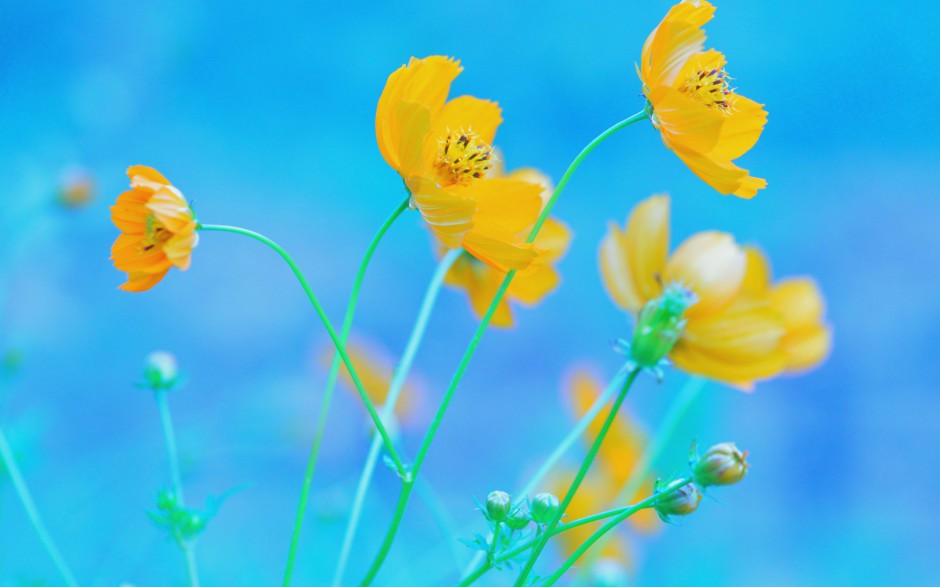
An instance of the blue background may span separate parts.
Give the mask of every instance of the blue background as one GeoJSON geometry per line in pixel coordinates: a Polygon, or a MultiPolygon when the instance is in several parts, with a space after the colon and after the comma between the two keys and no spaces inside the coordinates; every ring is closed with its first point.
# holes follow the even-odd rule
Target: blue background
{"type": "MultiPolygon", "coordinates": [[[[5,1],[0,18],[0,238],[2,242],[0,347],[23,350],[23,370],[0,394],[0,422],[19,452],[26,477],[61,549],[84,585],[174,585],[184,583],[180,554],[144,517],[167,477],[159,420],[151,396],[135,388],[145,354],[161,348],[176,353],[189,380],[171,399],[191,502],[245,483],[249,487],[229,500],[198,543],[204,585],[270,585],[279,582],[324,375],[317,358],[328,342],[290,273],[268,249],[232,234],[204,234],[192,265],[141,296],[117,291],[123,277],[107,260],[115,231],[106,208],[126,185],[125,167],[136,162],[157,167],[193,200],[202,222],[244,225],[272,236],[294,254],[338,323],[361,252],[404,193],[374,144],[373,111],[387,75],[412,55],[453,54],[466,66],[453,91],[499,100],[505,119],[497,140],[509,167],[538,166],[556,179],[587,140],[643,106],[634,68],[643,40],[671,5],[667,2],[517,2],[313,5],[304,3],[5,1]],[[99,198],[89,210],[65,211],[49,204],[64,168],[85,165],[98,180],[99,198]]],[[[608,375],[619,367],[607,340],[627,334],[628,322],[608,300],[598,277],[595,252],[609,220],[622,221],[637,200],[662,190],[673,194],[674,244],[699,229],[722,229],[766,249],[778,275],[812,274],[825,292],[836,341],[831,359],[813,374],[763,383],[752,396],[711,385],[660,466],[680,470],[689,439],[732,440],[751,450],[753,467],[745,483],[723,491],[682,524],[636,544],[639,584],[826,585],[940,583],[935,557],[940,363],[935,359],[940,321],[938,147],[938,7],[934,2],[727,2],[707,27],[711,45],[726,53],[739,92],[767,104],[771,119],[758,146],[741,161],[770,186],[751,202],[721,197],[693,176],[644,123],[616,135],[584,163],[555,210],[576,232],[560,289],[536,309],[519,311],[515,330],[487,332],[423,470],[464,532],[483,529],[471,498],[517,485],[562,436],[571,422],[558,390],[568,366],[587,359],[608,375]]],[[[368,435],[358,400],[342,392],[335,401],[295,585],[327,584],[368,435]]],[[[429,237],[415,213],[394,226],[370,268],[355,330],[400,353],[434,263],[429,237]]],[[[426,383],[425,414],[432,411],[477,323],[461,291],[443,292],[415,369],[426,383]]],[[[451,584],[449,559],[426,507],[414,500],[379,585],[451,584]]],[[[0,479],[0,586],[57,577],[30,528],[8,480],[0,479]]],[[[353,582],[375,551],[396,497],[396,479],[382,468],[370,496],[348,579],[353,582]]],[[[632,394],[632,409],[653,428],[685,377],[674,371],[662,387],[647,379],[632,394]]],[[[428,418],[403,437],[413,453],[428,418]]]]}

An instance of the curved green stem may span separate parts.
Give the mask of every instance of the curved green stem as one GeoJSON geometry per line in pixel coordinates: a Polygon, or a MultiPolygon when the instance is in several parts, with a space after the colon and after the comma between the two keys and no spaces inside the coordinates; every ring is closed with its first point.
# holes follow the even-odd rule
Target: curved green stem
{"type": "MultiPolygon", "coordinates": [[[[167,398],[167,391],[163,389],[154,389],[154,396],[157,403],[168,457],[172,489],[177,503],[181,507],[185,508],[185,500],[181,478],[176,440],[167,398]]],[[[190,587],[199,587],[199,581],[194,549],[194,544],[189,540],[182,539],[177,541],[184,555],[190,587]]]]}
{"type": "MultiPolygon", "coordinates": [[[[459,364],[420,447],[411,471],[413,477],[418,474],[448,408],[481,339],[515,275],[516,271],[510,271],[503,280],[474,334],[459,364]]],[[[569,165],[528,236],[527,242],[533,242],[574,172],[588,155],[600,144],[618,131],[636,122],[648,118],[648,112],[644,110],[614,125],[602,133],[588,144],[569,165]]],[[[362,583],[363,587],[370,584],[378,572],[387,555],[396,534],[408,502],[410,489],[407,483],[403,483],[402,492],[386,536],[362,583]]]]}
{"type": "MultiPolygon", "coordinates": [[[[418,317],[415,323],[400,362],[391,381],[381,413],[381,417],[386,420],[392,416],[402,389],[409,373],[418,349],[423,338],[435,303],[446,275],[462,251],[458,249],[449,251],[441,260],[433,275],[426,291],[418,317]]],[[[364,466],[360,476],[350,516],[345,532],[342,546],[333,582],[334,587],[341,585],[361,514],[367,490],[378,461],[381,444],[379,437],[374,437],[364,466]]]]}
{"type": "MultiPolygon", "coordinates": [[[[288,587],[292,579],[303,525],[319,453],[324,435],[340,366],[342,361],[339,353],[335,353],[330,368],[320,406],[310,454],[307,463],[297,511],[295,517],[288,557],[282,586],[288,587]]],[[[361,261],[353,284],[340,333],[340,339],[343,346],[347,342],[358,301],[359,295],[366,271],[373,255],[383,237],[398,218],[408,207],[410,196],[409,194],[385,221],[371,241],[361,261]]]]}
{"type": "Polygon", "coordinates": [[[226,232],[238,234],[252,238],[266,245],[275,251],[289,266],[303,288],[347,369],[354,384],[395,466],[397,472],[403,479],[409,476],[408,471],[394,446],[390,436],[367,393],[339,335],[335,330],[315,295],[308,281],[296,263],[284,249],[274,241],[259,233],[238,227],[221,225],[200,225],[199,230],[226,232]]]}
{"type": "Polygon", "coordinates": [[[72,572],[53,541],[35,505],[30,492],[20,471],[11,448],[1,427],[0,430],[0,457],[10,476],[16,492],[22,503],[30,522],[66,585],[70,587],[77,587],[77,583],[72,572]]]}
{"type": "MultiPolygon", "coordinates": [[[[561,459],[570,447],[578,440],[604,407],[615,395],[619,389],[623,375],[621,371],[613,378],[607,387],[564,438],[529,480],[526,485],[514,494],[523,498],[533,491],[561,459]]],[[[478,552],[465,570],[465,574],[470,573],[484,558],[484,553],[478,552]]]]}
{"type": "MultiPolygon", "coordinates": [[[[649,478],[651,470],[672,438],[676,430],[691,408],[709,381],[695,376],[688,378],[674,400],[650,442],[646,446],[631,474],[617,493],[613,503],[621,503],[633,498],[649,478]]],[[[586,570],[590,568],[603,550],[603,546],[610,538],[606,537],[601,539],[600,547],[590,552],[581,562],[579,568],[586,570]]]]}
{"type": "Polygon", "coordinates": [[[541,539],[534,547],[527,561],[515,583],[515,587],[521,587],[532,570],[536,561],[547,543],[550,535],[560,521],[589,470],[614,420],[633,383],[641,371],[637,368],[633,368],[629,373],[602,426],[583,461],[576,476],[561,503],[555,516],[547,526],[541,539]]]}

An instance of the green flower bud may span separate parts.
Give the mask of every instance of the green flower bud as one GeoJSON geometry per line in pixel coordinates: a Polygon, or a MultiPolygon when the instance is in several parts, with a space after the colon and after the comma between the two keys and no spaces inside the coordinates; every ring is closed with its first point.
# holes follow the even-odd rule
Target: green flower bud
{"type": "Polygon", "coordinates": [[[177,362],[175,356],[167,352],[160,351],[151,353],[146,359],[144,373],[145,382],[148,387],[155,390],[159,389],[168,390],[173,388],[177,385],[179,377],[177,362]]]}
{"type": "Polygon", "coordinates": [[[487,496],[486,505],[486,509],[488,517],[491,521],[498,522],[502,522],[509,514],[512,507],[511,498],[506,492],[500,491],[493,491],[487,496]]]}
{"type": "Polygon", "coordinates": [[[559,499],[554,494],[548,493],[540,493],[532,500],[531,507],[531,517],[536,523],[543,524],[551,523],[554,519],[558,512],[560,505],[559,499]]]}
{"type": "MultiPolygon", "coordinates": [[[[677,490],[657,500],[654,507],[658,514],[664,521],[668,521],[668,517],[672,515],[681,516],[685,516],[694,512],[697,508],[702,497],[702,495],[695,483],[689,482],[677,490]]],[[[656,494],[668,488],[668,485],[663,486],[657,481],[656,494]]]]}
{"type": "Polygon", "coordinates": [[[662,296],[647,303],[639,313],[629,349],[629,358],[638,367],[655,370],[672,349],[681,336],[685,326],[684,312],[697,301],[694,293],[680,285],[670,285],[665,290],[662,296]]]}
{"type": "Polygon", "coordinates": [[[520,504],[514,508],[506,519],[505,522],[508,527],[513,530],[522,530],[527,526],[531,520],[530,516],[520,504]]]}
{"type": "Polygon", "coordinates": [[[697,483],[704,487],[715,485],[730,485],[739,482],[746,474],[749,465],[746,461],[747,451],[741,452],[733,443],[728,442],[714,445],[706,452],[704,456],[695,460],[692,466],[694,476],[697,483]]]}

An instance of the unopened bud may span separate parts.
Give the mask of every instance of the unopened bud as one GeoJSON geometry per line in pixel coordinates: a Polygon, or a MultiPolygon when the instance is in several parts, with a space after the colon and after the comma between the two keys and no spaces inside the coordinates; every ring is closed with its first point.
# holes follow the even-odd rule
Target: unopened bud
{"type": "Polygon", "coordinates": [[[560,505],[559,499],[554,494],[548,493],[540,493],[532,500],[531,507],[531,514],[532,518],[536,523],[543,524],[547,524],[552,522],[556,516],[560,505]]]}
{"type": "Polygon", "coordinates": [[[514,508],[506,519],[505,522],[508,527],[513,530],[522,530],[528,525],[531,520],[530,516],[521,505],[514,508]]]}
{"type": "Polygon", "coordinates": [[[741,452],[733,443],[727,442],[712,446],[704,455],[693,462],[692,468],[696,482],[704,487],[715,485],[729,485],[739,482],[746,474],[749,465],[746,461],[747,451],[741,452]]]}
{"type": "MultiPolygon", "coordinates": [[[[693,482],[689,482],[677,490],[670,493],[658,499],[655,504],[655,509],[661,518],[668,521],[668,515],[685,516],[694,512],[697,508],[701,500],[702,496],[697,486],[693,482]]],[[[669,488],[669,485],[663,486],[657,483],[656,493],[669,488]]]]}
{"type": "Polygon", "coordinates": [[[500,491],[493,491],[487,496],[486,503],[486,509],[488,517],[491,521],[498,522],[502,522],[509,514],[512,506],[510,496],[506,492],[500,491]]]}
{"type": "Polygon", "coordinates": [[[647,303],[639,313],[629,349],[629,357],[636,366],[647,369],[656,369],[672,349],[681,336],[685,326],[684,312],[697,301],[694,293],[680,285],[669,285],[661,296],[647,303]]]}
{"type": "Polygon", "coordinates": [[[176,386],[179,376],[176,358],[171,353],[160,351],[151,353],[146,360],[144,372],[145,382],[149,388],[156,390],[160,389],[165,390],[169,390],[176,386]]]}

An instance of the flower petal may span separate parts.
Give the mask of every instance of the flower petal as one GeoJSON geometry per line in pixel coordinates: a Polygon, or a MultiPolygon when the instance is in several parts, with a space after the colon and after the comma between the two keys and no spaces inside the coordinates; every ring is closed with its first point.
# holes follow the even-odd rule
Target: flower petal
{"type": "Polygon", "coordinates": [[[448,131],[456,132],[463,130],[475,132],[482,141],[490,145],[494,142],[496,132],[502,121],[501,109],[496,102],[465,95],[453,99],[447,102],[434,119],[432,136],[435,140],[446,135],[448,131]]]}
{"type": "MultiPolygon", "coordinates": [[[[484,316],[506,274],[499,272],[474,258],[468,253],[463,253],[453,265],[444,280],[448,284],[463,289],[467,292],[474,313],[480,318],[484,316]]],[[[500,327],[511,327],[513,323],[512,313],[506,296],[498,306],[491,320],[490,325],[500,327]]]]}
{"type": "Polygon", "coordinates": [[[131,181],[132,188],[144,188],[153,191],[157,191],[161,187],[171,185],[170,181],[156,170],[150,167],[142,165],[135,165],[127,168],[127,174],[131,181]]]}
{"type": "Polygon", "coordinates": [[[154,273],[132,272],[128,274],[128,281],[119,287],[120,290],[131,292],[142,292],[150,289],[164,278],[169,269],[154,273]]]}
{"type": "Polygon", "coordinates": [[[174,233],[186,230],[193,222],[193,213],[189,205],[178,190],[171,186],[166,186],[154,193],[145,206],[167,230],[174,233]]]}
{"type": "Polygon", "coordinates": [[[685,61],[703,49],[706,36],[701,27],[711,19],[715,9],[709,2],[702,0],[686,0],[672,7],[663,20],[651,33],[644,44],[641,57],[640,72],[643,83],[650,88],[661,85],[671,85],[685,61]]]}
{"type": "Polygon", "coordinates": [[[696,152],[706,153],[714,149],[719,141],[723,125],[727,117],[717,109],[710,108],[669,86],[661,86],[651,92],[649,99],[653,105],[655,117],[666,145],[673,150],[681,148],[696,152]]]}
{"type": "Polygon", "coordinates": [[[726,195],[730,194],[742,198],[749,199],[756,195],[758,190],[765,188],[767,184],[766,180],[750,176],[748,171],[737,166],[729,160],[718,159],[687,149],[677,146],[672,146],[675,153],[697,176],[719,192],[726,195]]]}
{"type": "Polygon", "coordinates": [[[151,213],[145,206],[147,202],[154,193],[140,188],[126,191],[119,195],[115,204],[110,207],[112,221],[118,229],[125,233],[143,234],[146,229],[147,218],[151,213]]]}
{"type": "Polygon", "coordinates": [[[694,235],[681,244],[666,263],[663,278],[666,284],[679,283],[692,290],[699,300],[686,311],[686,317],[703,316],[720,310],[732,302],[739,292],[744,278],[746,267],[746,254],[730,234],[713,231],[708,231],[694,235]]]}
{"type": "Polygon", "coordinates": [[[191,221],[188,227],[174,234],[164,245],[163,250],[169,261],[173,263],[176,267],[182,270],[187,270],[190,265],[192,252],[198,243],[199,237],[196,231],[196,221],[191,221]]]}
{"type": "Polygon", "coordinates": [[[492,230],[482,231],[474,227],[465,234],[462,244],[463,248],[481,261],[503,272],[511,270],[522,271],[528,268],[537,256],[537,252],[532,244],[525,243],[519,238],[513,235],[492,230]]]}
{"type": "Polygon", "coordinates": [[[515,234],[533,226],[541,210],[540,185],[504,178],[478,180],[466,188],[465,194],[476,202],[477,211],[474,217],[474,228],[484,232],[496,231],[515,234]]]}
{"type": "Polygon", "coordinates": [[[472,199],[438,187],[433,181],[420,177],[411,177],[406,179],[406,184],[412,195],[412,205],[418,209],[433,232],[447,248],[454,249],[460,248],[463,238],[473,225],[473,215],[476,210],[476,204],[472,199]]]}
{"type": "Polygon", "coordinates": [[[744,248],[747,258],[745,275],[742,284],[742,292],[748,294],[758,296],[765,296],[770,290],[772,272],[769,259],[766,256],[760,249],[754,246],[745,246],[744,248]]]}

